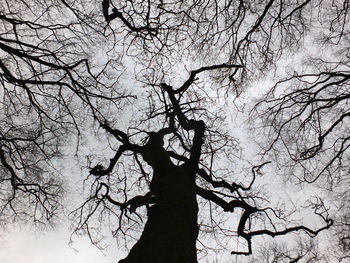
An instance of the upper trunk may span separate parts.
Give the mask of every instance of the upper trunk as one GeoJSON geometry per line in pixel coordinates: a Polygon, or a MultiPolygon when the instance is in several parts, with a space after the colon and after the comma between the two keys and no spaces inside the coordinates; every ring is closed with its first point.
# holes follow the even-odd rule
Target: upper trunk
{"type": "Polygon", "coordinates": [[[151,188],[155,193],[158,202],[149,209],[148,219],[143,232],[139,240],[134,246],[127,257],[118,263],[180,263],[193,263],[197,262],[196,247],[196,241],[198,234],[197,216],[198,210],[195,189],[195,175],[187,165],[176,166],[171,163],[162,162],[157,168],[150,163],[153,166],[154,172],[151,188]]]}

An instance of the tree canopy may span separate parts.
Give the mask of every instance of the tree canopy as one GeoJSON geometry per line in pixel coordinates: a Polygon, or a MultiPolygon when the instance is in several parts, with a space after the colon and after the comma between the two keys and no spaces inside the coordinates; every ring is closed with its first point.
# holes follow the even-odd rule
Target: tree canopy
{"type": "Polygon", "coordinates": [[[37,0],[1,0],[0,15],[0,113],[0,223],[5,227],[10,222],[31,222],[44,225],[64,213],[65,197],[72,191],[82,191],[81,204],[70,214],[76,234],[87,234],[93,244],[100,246],[102,239],[101,230],[107,223],[117,239],[123,241],[130,253],[122,262],[138,262],[147,255],[153,263],[155,256],[161,262],[170,258],[175,262],[205,260],[210,253],[239,255],[239,261],[268,262],[329,262],[349,259],[350,234],[349,223],[349,109],[348,105],[350,73],[348,0],[331,1],[315,0],[248,1],[214,0],[197,1],[37,0]],[[276,238],[276,243],[259,247],[261,238],[295,235],[301,239],[292,246],[276,238]],[[80,175],[67,172],[74,162],[80,167],[80,175]],[[320,233],[328,233],[321,241],[306,239],[304,233],[313,238],[320,233]],[[321,244],[334,245],[332,254],[327,254],[321,244]],[[71,180],[82,176],[81,186],[72,185],[71,180]],[[151,244],[168,244],[164,250],[152,248],[151,244]],[[243,257],[254,253],[259,256],[243,257]]]}

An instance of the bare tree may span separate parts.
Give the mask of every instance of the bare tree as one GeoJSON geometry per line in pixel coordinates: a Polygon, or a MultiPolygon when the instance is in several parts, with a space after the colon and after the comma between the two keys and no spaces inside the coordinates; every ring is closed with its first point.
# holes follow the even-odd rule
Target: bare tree
{"type": "MultiPolygon", "coordinates": [[[[234,239],[242,241],[242,245],[232,249],[232,254],[247,255],[252,254],[252,240],[261,236],[282,236],[292,232],[303,232],[313,236],[333,225],[326,206],[312,203],[311,207],[319,223],[311,227],[293,218],[295,210],[287,212],[283,207],[272,206],[262,188],[255,187],[255,183],[270,160],[251,165],[249,172],[235,172],[237,161],[243,163],[244,159],[235,156],[240,146],[229,125],[227,110],[217,107],[216,100],[236,101],[249,84],[263,76],[281,59],[298,50],[306,38],[313,37],[312,27],[324,23],[334,29],[343,28],[340,40],[346,37],[346,12],[335,13],[340,22],[323,20],[322,12],[329,7],[322,1],[165,1],[122,1],[104,0],[98,1],[36,0],[29,3],[5,0],[0,17],[4,33],[0,34],[0,71],[3,90],[0,160],[1,164],[2,209],[1,216],[19,216],[27,209],[23,218],[51,217],[57,209],[62,190],[60,182],[53,179],[52,173],[57,172],[55,160],[60,158],[67,140],[74,140],[78,146],[84,130],[89,129],[104,137],[111,156],[88,157],[86,184],[90,190],[85,202],[71,214],[77,222],[75,232],[87,233],[93,243],[98,245],[100,227],[107,221],[111,222],[115,235],[124,239],[127,245],[134,240],[138,240],[122,262],[197,262],[197,237],[208,234],[215,239],[215,247],[228,248],[225,242],[234,239]],[[131,100],[137,109],[129,123],[123,124],[119,116],[125,113],[131,100]],[[145,218],[147,220],[140,238],[135,236],[145,218]],[[23,206],[24,200],[33,200],[31,206],[23,206]]],[[[202,243],[203,252],[211,246],[211,241],[202,243]]],[[[278,122],[272,122],[271,129],[276,129],[278,122]]],[[[319,82],[322,86],[324,77],[321,73],[319,82]]],[[[272,144],[281,141],[279,135],[272,144]]]]}
{"type": "Polygon", "coordinates": [[[99,70],[88,61],[89,46],[99,39],[97,34],[94,39],[88,39],[86,29],[76,21],[73,15],[64,16],[71,11],[65,7],[64,2],[54,1],[33,1],[26,3],[19,1],[2,1],[0,18],[1,22],[0,48],[1,52],[0,68],[1,80],[1,124],[0,137],[1,189],[0,218],[2,222],[32,218],[36,222],[44,222],[55,214],[59,206],[63,191],[57,160],[62,157],[62,146],[69,141],[74,141],[74,133],[79,138],[83,122],[88,116],[99,116],[104,114],[103,107],[99,106],[100,101],[108,102],[111,106],[125,96],[111,88],[115,81],[106,81],[107,74],[118,73],[110,63],[114,60],[109,58],[99,70]]]}
{"type": "Polygon", "coordinates": [[[319,189],[319,197],[328,196],[331,216],[336,220],[331,232],[332,254],[340,261],[349,259],[348,245],[349,241],[349,233],[348,220],[350,212],[348,204],[349,200],[349,137],[349,100],[350,60],[348,43],[350,30],[348,13],[349,1],[333,1],[332,8],[319,10],[315,22],[318,26],[318,34],[310,43],[310,47],[304,50],[306,59],[299,64],[299,68],[294,67],[288,76],[277,81],[262,100],[255,107],[262,120],[262,124],[267,130],[267,136],[270,140],[264,144],[263,155],[276,158],[279,166],[285,171],[287,180],[303,185],[307,184],[317,185],[319,189]]]}

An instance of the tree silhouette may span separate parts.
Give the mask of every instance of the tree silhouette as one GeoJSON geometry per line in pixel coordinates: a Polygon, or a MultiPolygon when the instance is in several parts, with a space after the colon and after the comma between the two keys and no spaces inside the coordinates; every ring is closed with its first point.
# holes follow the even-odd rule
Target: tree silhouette
{"type": "MultiPolygon", "coordinates": [[[[278,165],[295,168],[296,176],[312,184],[324,173],[333,174],[333,166],[342,171],[340,178],[346,178],[343,157],[347,152],[346,121],[347,117],[348,49],[343,47],[348,35],[347,1],[333,2],[331,8],[323,1],[161,1],[102,1],[34,0],[30,2],[2,0],[0,47],[0,72],[3,93],[0,138],[1,187],[0,220],[5,223],[9,218],[44,222],[58,212],[65,185],[60,176],[59,161],[73,145],[79,160],[87,154],[88,163],[82,171],[86,175],[85,184],[89,190],[86,200],[71,214],[75,221],[75,233],[83,232],[98,246],[100,227],[108,220],[114,228],[114,235],[134,245],[123,262],[197,262],[197,236],[208,234],[219,238],[214,242],[238,255],[251,255],[253,238],[264,236],[274,237],[303,232],[313,236],[333,225],[323,202],[310,204],[319,223],[311,227],[290,215],[283,208],[270,205],[264,191],[254,186],[264,168],[273,161],[272,157],[250,165],[250,172],[236,171],[246,164],[244,158],[238,157],[239,144],[228,118],[231,110],[251,84],[262,78],[308,41],[316,39],[313,27],[319,27],[327,37],[323,39],[327,49],[331,46],[339,47],[338,63],[313,58],[310,68],[328,68],[311,73],[295,74],[279,81],[255,108],[270,130],[265,153],[281,151],[280,142],[286,148],[292,160],[277,160],[278,165]],[[103,156],[84,152],[80,147],[90,131],[101,137],[108,148],[103,156]],[[244,242],[238,247],[224,245],[226,241],[235,238],[244,242]],[[277,91],[278,87],[296,81],[285,93],[277,91]],[[133,242],[145,219],[144,229],[137,243],[133,242]]],[[[200,244],[205,252],[212,241],[200,244]]]]}

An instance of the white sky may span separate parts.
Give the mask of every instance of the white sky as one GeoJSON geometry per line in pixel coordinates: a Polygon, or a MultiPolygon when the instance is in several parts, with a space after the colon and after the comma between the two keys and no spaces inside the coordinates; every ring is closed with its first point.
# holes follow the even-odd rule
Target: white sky
{"type": "Polygon", "coordinates": [[[7,263],[68,263],[72,262],[77,263],[114,263],[123,257],[117,254],[117,247],[111,247],[103,253],[93,246],[86,237],[76,241],[73,246],[77,251],[68,246],[70,235],[68,230],[57,230],[46,233],[38,233],[27,231],[11,231],[11,235],[7,235],[0,231],[0,263],[7,263]]]}

